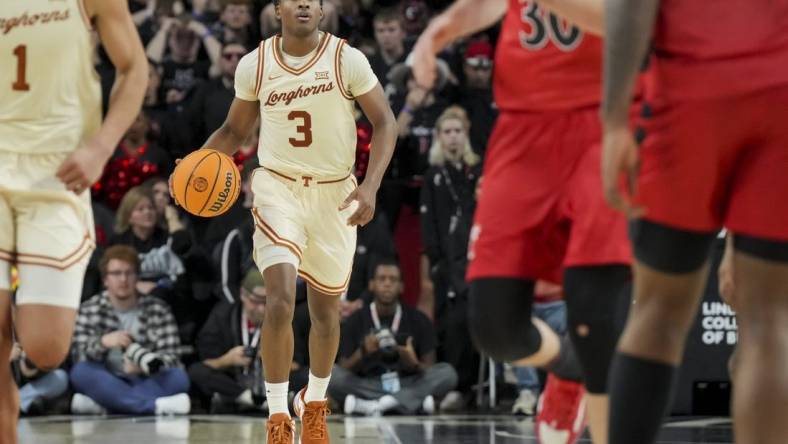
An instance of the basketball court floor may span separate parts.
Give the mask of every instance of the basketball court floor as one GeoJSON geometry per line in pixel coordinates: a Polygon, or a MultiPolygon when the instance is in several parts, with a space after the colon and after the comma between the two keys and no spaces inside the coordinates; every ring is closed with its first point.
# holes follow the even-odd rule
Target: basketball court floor
{"type": "MultiPolygon", "coordinates": [[[[26,419],[21,420],[19,426],[20,444],[194,444],[198,443],[235,444],[263,444],[265,431],[264,419],[241,416],[196,416],[174,418],[138,417],[83,417],[61,416],[26,419]]],[[[507,416],[449,416],[415,417],[354,418],[336,415],[330,417],[331,443],[376,444],[499,444],[535,443],[532,419],[507,416]]],[[[671,420],[664,428],[658,444],[733,443],[730,420],[725,418],[671,420]]],[[[591,443],[587,437],[579,442],[591,443]]]]}

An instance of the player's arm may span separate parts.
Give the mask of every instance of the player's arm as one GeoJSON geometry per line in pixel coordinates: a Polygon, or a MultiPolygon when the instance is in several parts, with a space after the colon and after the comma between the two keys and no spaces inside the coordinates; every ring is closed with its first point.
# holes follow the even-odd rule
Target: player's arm
{"type": "Polygon", "coordinates": [[[571,23],[576,25],[585,31],[601,36],[604,35],[604,28],[605,0],[539,0],[538,5],[554,13],[558,16],[565,19],[571,23]]]}
{"type": "Polygon", "coordinates": [[[637,148],[628,124],[628,119],[636,81],[641,65],[648,52],[659,7],[659,0],[607,0],[605,11],[605,38],[602,115],[604,134],[603,146],[602,175],[604,191],[608,202],[614,207],[632,216],[642,215],[642,210],[633,206],[631,198],[634,194],[639,162],[637,148]],[[619,187],[621,175],[627,175],[628,185],[625,195],[619,187]]]}
{"type": "Polygon", "coordinates": [[[507,8],[507,0],[456,0],[448,9],[431,20],[429,24],[418,40],[412,52],[414,77],[418,84],[425,89],[431,89],[436,77],[435,55],[445,48],[451,42],[459,38],[490,27],[503,17],[507,8]]]}
{"type": "Polygon", "coordinates": [[[116,75],[106,116],[100,128],[92,138],[68,156],[55,174],[66,185],[67,189],[78,193],[90,186],[99,178],[106,162],[114,151],[121,138],[140,111],[147,86],[148,65],[139,36],[131,18],[126,1],[120,0],[89,0],[85,4],[97,30],[99,37],[115,68],[116,75]]]}
{"type": "Polygon", "coordinates": [[[236,69],[234,81],[235,97],[231,105],[224,123],[208,138],[203,147],[217,150],[229,155],[234,154],[237,150],[248,138],[260,113],[260,103],[257,98],[255,89],[258,78],[257,67],[258,61],[256,52],[252,52],[241,59],[236,69]]]}
{"type": "Polygon", "coordinates": [[[636,79],[649,48],[660,0],[639,0],[634,2],[627,0],[607,0],[606,15],[606,35],[604,53],[604,71],[602,117],[605,122],[619,126],[627,126],[636,79]]]}
{"type": "Polygon", "coordinates": [[[258,101],[248,101],[235,97],[232,103],[225,121],[207,140],[204,144],[202,148],[209,148],[220,151],[228,155],[233,155],[248,138],[258,117],[260,105],[258,101]]]}

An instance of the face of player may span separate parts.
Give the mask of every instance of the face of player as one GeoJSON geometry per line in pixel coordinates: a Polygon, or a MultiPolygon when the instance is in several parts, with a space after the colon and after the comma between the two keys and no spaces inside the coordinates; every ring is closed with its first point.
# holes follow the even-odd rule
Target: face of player
{"type": "Polygon", "coordinates": [[[251,293],[244,288],[241,288],[241,299],[244,312],[249,320],[255,323],[261,323],[264,317],[266,300],[266,289],[262,286],[256,286],[251,293]]]}
{"type": "Polygon", "coordinates": [[[137,274],[132,265],[125,261],[118,259],[111,259],[108,263],[104,278],[104,285],[110,297],[119,300],[126,300],[136,296],[136,292],[137,274]]]}
{"type": "Polygon", "coordinates": [[[224,77],[231,79],[233,78],[238,64],[240,60],[245,54],[245,50],[243,46],[236,44],[228,44],[222,50],[222,57],[220,63],[221,72],[224,77]]]}
{"type": "Polygon", "coordinates": [[[307,37],[313,33],[317,32],[318,26],[323,16],[322,6],[319,0],[280,0],[278,7],[276,9],[277,18],[281,20],[283,31],[286,30],[298,37],[307,37]]]}
{"type": "Polygon", "coordinates": [[[163,215],[165,212],[166,207],[170,204],[170,198],[168,186],[167,182],[163,181],[158,181],[160,182],[155,183],[152,188],[154,201],[154,205],[157,213],[163,215]]]}
{"type": "Polygon", "coordinates": [[[247,26],[251,21],[251,19],[248,6],[243,4],[230,4],[225,7],[220,18],[223,23],[228,27],[235,30],[240,30],[247,26]]]}
{"type": "Polygon", "coordinates": [[[405,33],[400,21],[394,20],[390,21],[376,21],[374,24],[375,39],[382,52],[394,52],[402,50],[405,33]]]}
{"type": "Polygon", "coordinates": [[[461,156],[467,140],[467,136],[464,128],[462,122],[456,119],[446,119],[440,126],[438,133],[440,143],[445,155],[448,160],[457,161],[461,156]]]}
{"type": "Polygon", "coordinates": [[[375,302],[382,305],[389,305],[397,302],[402,289],[401,277],[399,267],[392,265],[381,265],[376,268],[375,274],[370,285],[370,289],[374,296],[375,302]]]}
{"type": "Polygon", "coordinates": [[[129,225],[133,228],[145,230],[151,229],[155,226],[157,218],[157,212],[152,202],[147,198],[142,198],[135,206],[132,211],[129,218],[129,225]]]}

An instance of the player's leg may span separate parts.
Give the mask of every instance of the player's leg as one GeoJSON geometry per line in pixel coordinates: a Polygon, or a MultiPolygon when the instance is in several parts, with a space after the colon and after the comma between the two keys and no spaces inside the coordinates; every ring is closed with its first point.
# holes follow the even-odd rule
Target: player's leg
{"type": "Polygon", "coordinates": [[[270,415],[278,413],[288,413],[287,399],[289,374],[293,357],[293,337],[292,322],[294,314],[297,272],[295,266],[290,263],[278,263],[267,267],[263,270],[263,274],[266,286],[266,306],[261,333],[261,354],[263,362],[266,389],[270,415]]]}
{"type": "MultiPolygon", "coordinates": [[[[307,293],[311,324],[309,336],[310,375],[319,378],[328,378],[335,362],[339,344],[340,334],[340,316],[339,309],[340,293],[326,293],[309,284],[307,293]]],[[[314,385],[310,383],[306,395],[307,402],[314,400],[325,400],[325,391],[328,387],[321,387],[322,394],[316,393],[319,397],[313,399],[308,390],[314,385]]]]}
{"type": "Polygon", "coordinates": [[[743,145],[736,172],[733,176],[725,226],[733,231],[733,304],[736,308],[739,331],[734,378],[733,413],[737,443],[788,443],[788,424],[785,420],[785,411],[788,404],[788,374],[785,370],[788,365],[788,209],[781,203],[788,185],[784,172],[778,165],[788,165],[788,128],[785,124],[785,113],[774,112],[788,100],[788,87],[778,87],[754,94],[734,107],[724,107],[742,112],[752,120],[740,123],[757,134],[756,142],[743,145]]]}
{"type": "Polygon", "coordinates": [[[788,374],[785,370],[788,365],[788,242],[769,241],[737,234],[734,240],[735,248],[733,269],[739,333],[737,349],[737,369],[734,379],[733,414],[735,425],[736,441],[744,443],[784,443],[788,437],[788,425],[785,420],[785,408],[788,402],[788,374]]]}
{"type": "Polygon", "coordinates": [[[16,443],[16,425],[19,408],[19,397],[17,387],[12,377],[9,360],[13,339],[11,279],[11,263],[13,259],[12,251],[15,250],[15,234],[12,213],[5,197],[0,193],[0,225],[4,227],[0,232],[0,393],[4,394],[0,398],[0,443],[16,443]]]}
{"type": "Polygon", "coordinates": [[[616,314],[626,287],[631,277],[630,267],[626,265],[602,265],[600,266],[574,266],[566,269],[564,279],[564,293],[566,301],[568,329],[577,355],[583,369],[584,383],[587,393],[589,428],[594,442],[602,444],[608,441],[607,435],[609,404],[607,381],[610,364],[619,336],[619,330],[616,325],[616,314]]]}
{"type": "Polygon", "coordinates": [[[92,215],[87,194],[76,198],[72,193],[52,191],[48,193],[33,193],[13,197],[16,211],[17,241],[17,259],[20,283],[16,297],[15,327],[18,340],[30,361],[38,368],[45,370],[57,368],[65,359],[69,351],[76,317],[80,301],[85,271],[94,243],[92,235],[92,215]]]}
{"type": "Polygon", "coordinates": [[[682,358],[686,336],[691,326],[707,281],[709,252],[716,233],[693,232],[676,229],[640,219],[633,222],[632,237],[635,256],[632,308],[611,366],[609,378],[610,404],[609,444],[654,443],[670,401],[675,377],[682,358]]]}
{"type": "Polygon", "coordinates": [[[19,396],[17,388],[12,376],[9,359],[13,342],[12,309],[12,298],[8,283],[10,275],[10,270],[7,262],[0,261],[0,271],[5,273],[0,277],[0,281],[4,281],[2,285],[3,290],[0,290],[0,393],[4,394],[0,398],[0,442],[12,444],[16,443],[16,431],[19,408],[19,396]]]}

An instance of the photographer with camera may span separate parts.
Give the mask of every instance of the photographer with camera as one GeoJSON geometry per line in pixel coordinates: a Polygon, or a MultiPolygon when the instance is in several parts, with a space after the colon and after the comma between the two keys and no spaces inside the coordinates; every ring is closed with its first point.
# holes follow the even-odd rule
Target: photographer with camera
{"type": "Polygon", "coordinates": [[[105,291],[90,298],[79,307],[72,343],[72,356],[75,363],[70,372],[70,379],[76,393],[72,400],[72,413],[79,413],[160,414],[187,414],[190,410],[190,400],[188,396],[189,380],[178,359],[182,350],[176,322],[168,306],[159,298],[139,295],[136,288],[140,265],[137,251],[128,245],[115,245],[106,250],[99,262],[105,291]]]}
{"type": "Polygon", "coordinates": [[[197,337],[196,348],[201,361],[190,366],[188,371],[195,388],[206,398],[211,400],[210,409],[211,413],[230,413],[240,410],[259,410],[263,403],[265,394],[263,383],[262,365],[259,355],[260,334],[265,311],[266,297],[266,287],[261,273],[255,268],[251,268],[243,277],[240,287],[240,301],[230,304],[222,302],[216,305],[197,337]]]}
{"type": "Polygon", "coordinates": [[[425,413],[432,414],[435,409],[435,401],[453,389],[457,383],[457,372],[447,363],[435,363],[435,332],[431,322],[424,314],[414,308],[401,304],[402,281],[399,267],[396,262],[386,260],[377,264],[369,284],[370,291],[373,295],[373,302],[368,306],[357,311],[344,322],[339,353],[339,364],[334,367],[329,392],[335,400],[344,400],[344,409],[346,414],[374,415],[394,411],[405,414],[425,413]]]}

